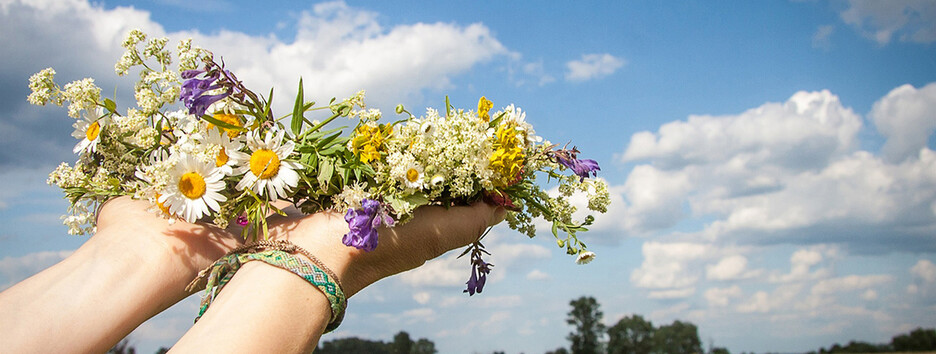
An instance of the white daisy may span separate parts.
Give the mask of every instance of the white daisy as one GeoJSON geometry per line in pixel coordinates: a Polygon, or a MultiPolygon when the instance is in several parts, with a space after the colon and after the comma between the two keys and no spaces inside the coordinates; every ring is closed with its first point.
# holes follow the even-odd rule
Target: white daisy
{"type": "Polygon", "coordinates": [[[73,148],[73,153],[95,152],[98,143],[101,139],[101,134],[106,121],[101,115],[101,110],[96,110],[94,114],[84,114],[82,119],[77,119],[73,126],[75,129],[71,136],[82,140],[73,148]]]}
{"type": "Polygon", "coordinates": [[[240,191],[249,188],[259,195],[269,194],[274,200],[287,197],[290,190],[298,185],[299,175],[295,170],[303,167],[297,162],[284,160],[293,153],[295,145],[291,140],[283,144],[284,131],[280,130],[275,134],[271,131],[266,132],[264,139],[260,141],[259,132],[252,132],[248,135],[247,146],[252,153],[248,154],[237,152],[228,152],[230,157],[236,159],[236,163],[239,167],[234,174],[245,174],[235,188],[240,191]]]}
{"type": "Polygon", "coordinates": [[[419,190],[425,188],[425,180],[423,167],[416,163],[411,163],[406,169],[403,175],[403,182],[406,187],[419,190]]]}
{"type": "Polygon", "coordinates": [[[206,134],[207,138],[204,142],[213,148],[217,147],[218,151],[215,157],[216,166],[227,176],[233,175],[233,169],[237,161],[229,156],[231,154],[237,152],[243,147],[243,142],[237,139],[230,139],[227,134],[219,130],[210,129],[206,134]]]}
{"type": "Polygon", "coordinates": [[[169,213],[179,217],[192,224],[203,216],[210,214],[210,210],[219,211],[220,207],[219,202],[226,202],[226,197],[218,193],[226,187],[222,179],[224,175],[220,170],[209,164],[201,163],[194,157],[190,155],[179,156],[178,161],[170,172],[170,180],[166,187],[157,199],[157,206],[168,208],[169,213]]]}
{"type": "Polygon", "coordinates": [[[576,263],[580,265],[587,264],[589,263],[596,258],[596,254],[590,251],[587,251],[579,253],[576,259],[576,263]]]}

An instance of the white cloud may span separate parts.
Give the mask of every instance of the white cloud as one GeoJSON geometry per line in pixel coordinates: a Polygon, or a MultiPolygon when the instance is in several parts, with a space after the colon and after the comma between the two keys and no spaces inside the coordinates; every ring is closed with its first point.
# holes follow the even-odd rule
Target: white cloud
{"type": "Polygon", "coordinates": [[[930,260],[921,259],[910,269],[910,273],[922,279],[924,283],[936,283],[936,266],[930,260]]]}
{"type": "MultiPolygon", "coordinates": [[[[26,85],[24,80],[33,73],[50,66],[58,71],[57,79],[64,81],[91,76],[106,93],[133,84],[115,77],[113,66],[122,53],[121,43],[130,29],[140,28],[154,36],[167,36],[174,40],[192,37],[196,45],[211,49],[249,87],[266,95],[271,87],[276,87],[275,111],[283,111],[291,107],[299,77],[304,77],[306,96],[322,103],[335,96],[341,98],[367,88],[369,106],[385,108],[422,99],[423,92],[451,88],[453,78],[478,64],[512,54],[498,41],[487,27],[481,24],[461,25],[450,23],[414,23],[382,28],[375,13],[352,8],[341,2],[320,3],[298,15],[294,41],[285,42],[272,35],[255,36],[224,30],[210,34],[186,31],[167,33],[160,24],[151,21],[149,12],[123,7],[108,9],[80,0],[61,1],[6,1],[0,9],[0,33],[30,33],[29,36],[0,36],[0,42],[6,53],[17,53],[0,59],[0,65],[13,74],[0,78],[0,87],[16,88],[17,98],[26,85]]],[[[24,98],[0,110],[0,164],[11,160],[26,164],[47,163],[71,159],[70,149],[74,143],[60,138],[68,135],[68,123],[61,120],[64,114],[27,106],[24,98]]],[[[131,96],[118,97],[118,107],[126,108],[135,104],[131,96]]]]}
{"type": "Polygon", "coordinates": [[[760,273],[757,271],[747,271],[747,258],[741,255],[732,255],[721,259],[716,265],[710,265],[706,267],[706,278],[710,280],[733,280],[747,278],[755,276],[760,273]]]}
{"type": "Polygon", "coordinates": [[[648,293],[647,297],[651,299],[676,299],[687,298],[695,294],[695,287],[687,287],[687,288],[664,290],[656,291],[652,291],[648,293]]]}
{"type": "Polygon", "coordinates": [[[526,279],[531,280],[546,280],[551,279],[551,276],[547,273],[544,272],[537,269],[535,269],[531,271],[526,275],[526,279]]]}
{"type": "MultiPolygon", "coordinates": [[[[448,255],[430,261],[418,268],[401,274],[399,278],[402,282],[416,287],[429,286],[440,286],[444,287],[457,286],[464,286],[470,274],[471,267],[467,257],[458,258],[459,252],[453,252],[448,255]]],[[[510,272],[511,265],[534,259],[543,259],[551,256],[550,250],[542,246],[534,244],[490,244],[487,248],[492,254],[484,259],[494,265],[493,269],[488,278],[488,284],[498,281],[510,272]]]]}
{"type": "Polygon", "coordinates": [[[837,249],[831,247],[821,246],[817,246],[806,249],[800,249],[794,252],[790,258],[790,272],[782,275],[774,275],[770,277],[770,281],[775,282],[800,282],[810,280],[814,280],[830,276],[831,272],[830,267],[816,267],[822,264],[824,258],[834,258],[837,254],[837,249]]]}
{"type": "Polygon", "coordinates": [[[432,297],[430,293],[428,292],[423,291],[421,292],[417,292],[413,294],[413,300],[422,305],[423,305],[427,304],[432,297]]]}
{"type": "Polygon", "coordinates": [[[609,76],[625,65],[626,61],[606,53],[604,54],[588,54],[582,55],[581,59],[570,61],[566,63],[567,71],[565,77],[567,81],[584,81],[609,76]]]}
{"type": "Polygon", "coordinates": [[[631,273],[631,282],[639,287],[659,289],[664,288],[684,288],[692,286],[698,279],[698,275],[689,264],[706,256],[710,249],[708,245],[689,243],[664,243],[647,241],[643,243],[642,248],[644,260],[640,267],[631,273]]]}
{"type": "Polygon", "coordinates": [[[800,285],[789,285],[785,286],[780,286],[775,288],[771,294],[765,291],[759,291],[753,294],[749,300],[738,305],[736,308],[737,312],[748,313],[756,312],[763,313],[767,313],[780,308],[784,308],[790,305],[793,301],[799,297],[803,287],[800,285]]]}
{"type": "Polygon", "coordinates": [[[0,290],[5,289],[20,281],[29,277],[59,262],[71,254],[74,251],[42,251],[28,254],[18,257],[6,257],[0,260],[0,272],[6,279],[4,283],[0,283],[0,290]]]}
{"type": "MultiPolygon", "coordinates": [[[[862,128],[862,119],[830,92],[797,92],[784,103],[767,103],[736,115],[714,116],[690,116],[687,120],[666,123],[656,132],[636,132],[620,159],[625,163],[641,162],[632,171],[625,186],[626,230],[663,230],[689,218],[709,220],[699,232],[704,239],[765,244],[782,242],[807,243],[846,243],[858,252],[887,252],[893,250],[936,249],[936,244],[924,236],[936,228],[936,154],[923,145],[916,145],[915,158],[898,163],[891,163],[859,148],[857,134],[862,128]],[[883,231],[890,236],[889,242],[879,236],[883,231]],[[917,225],[904,228],[894,225],[917,225]]],[[[881,99],[880,121],[917,121],[914,106],[923,101],[917,93],[914,99],[881,99]]],[[[912,126],[924,131],[928,125],[920,123],[912,126]]]]}
{"type": "Polygon", "coordinates": [[[814,34],[812,40],[812,46],[819,49],[828,50],[831,48],[831,42],[830,38],[834,31],[835,27],[836,26],[830,25],[819,26],[814,34]]]}
{"type": "Polygon", "coordinates": [[[888,44],[895,35],[901,41],[924,43],[930,43],[936,40],[936,3],[928,0],[894,0],[886,1],[864,0],[849,0],[849,7],[840,13],[840,17],[845,23],[853,26],[865,36],[882,45],[888,44]]]}
{"type": "Polygon", "coordinates": [[[850,275],[848,276],[821,280],[814,285],[811,290],[812,294],[816,295],[863,290],[886,283],[893,281],[893,277],[889,275],[868,275],[864,276],[856,275],[850,275]]]}
{"type": "Polygon", "coordinates": [[[931,83],[921,88],[917,89],[910,85],[905,85],[895,88],[874,104],[870,116],[879,132],[887,139],[881,152],[885,160],[892,163],[898,163],[908,158],[918,157],[920,150],[927,146],[928,139],[936,129],[936,83],[931,83]]]}
{"type": "Polygon", "coordinates": [[[704,296],[710,307],[723,307],[727,306],[736,298],[743,296],[743,292],[739,286],[735,285],[727,288],[711,288],[705,291],[704,296]]]}

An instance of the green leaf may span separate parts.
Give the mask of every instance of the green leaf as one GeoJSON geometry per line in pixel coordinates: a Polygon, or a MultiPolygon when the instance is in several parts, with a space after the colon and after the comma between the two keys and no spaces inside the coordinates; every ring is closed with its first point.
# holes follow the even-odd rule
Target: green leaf
{"type": "Polygon", "coordinates": [[[425,205],[429,203],[429,199],[428,198],[425,194],[416,192],[418,193],[416,193],[412,194],[404,198],[407,202],[414,205],[419,206],[425,205]]]}
{"type": "Polygon", "coordinates": [[[334,165],[331,159],[323,159],[319,166],[319,173],[317,178],[320,185],[323,191],[327,191],[329,183],[334,171],[334,165]]]}
{"type": "Polygon", "coordinates": [[[299,136],[302,127],[304,116],[303,118],[304,108],[304,92],[303,81],[300,76],[298,91],[294,106],[294,109],[292,113],[291,128],[294,136],[299,136]]]}
{"type": "Polygon", "coordinates": [[[448,118],[451,116],[452,106],[451,106],[449,97],[446,94],[445,101],[445,106],[446,114],[446,118],[448,118]]]}
{"type": "Polygon", "coordinates": [[[110,113],[116,112],[116,103],[112,100],[108,98],[104,98],[104,106],[110,113]]]}

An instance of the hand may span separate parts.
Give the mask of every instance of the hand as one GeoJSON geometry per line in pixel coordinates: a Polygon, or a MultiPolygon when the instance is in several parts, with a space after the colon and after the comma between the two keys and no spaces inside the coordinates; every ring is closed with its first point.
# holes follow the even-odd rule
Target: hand
{"type": "Polygon", "coordinates": [[[350,230],[342,215],[334,212],[324,212],[306,216],[297,215],[296,210],[290,210],[288,217],[271,219],[271,238],[288,240],[306,249],[334,271],[341,281],[345,294],[350,297],[369,285],[383,278],[418,267],[450,250],[465,246],[477,240],[488,227],[495,225],[504,219],[507,211],[502,207],[495,207],[479,201],[473,205],[448,208],[432,206],[418,208],[413,219],[406,223],[392,228],[381,227],[378,232],[378,245],[375,251],[367,252],[342,244],[342,237],[350,230]]]}

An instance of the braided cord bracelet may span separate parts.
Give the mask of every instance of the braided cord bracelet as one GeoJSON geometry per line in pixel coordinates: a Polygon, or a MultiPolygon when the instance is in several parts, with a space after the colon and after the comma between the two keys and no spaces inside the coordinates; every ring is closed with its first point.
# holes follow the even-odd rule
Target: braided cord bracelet
{"type": "Polygon", "coordinates": [[[261,241],[239,247],[229,252],[199,274],[188,286],[186,290],[192,291],[201,280],[207,278],[207,283],[196,321],[204,314],[217,295],[230,280],[243,264],[252,261],[260,261],[291,272],[303,278],[324,294],[328,300],[331,308],[331,317],[324,333],[330,332],[338,327],[342,321],[347,304],[347,299],[343,291],[337,276],[320,261],[309,252],[289,241],[261,241]],[[307,262],[292,253],[298,253],[308,258],[312,263],[307,262]]]}

